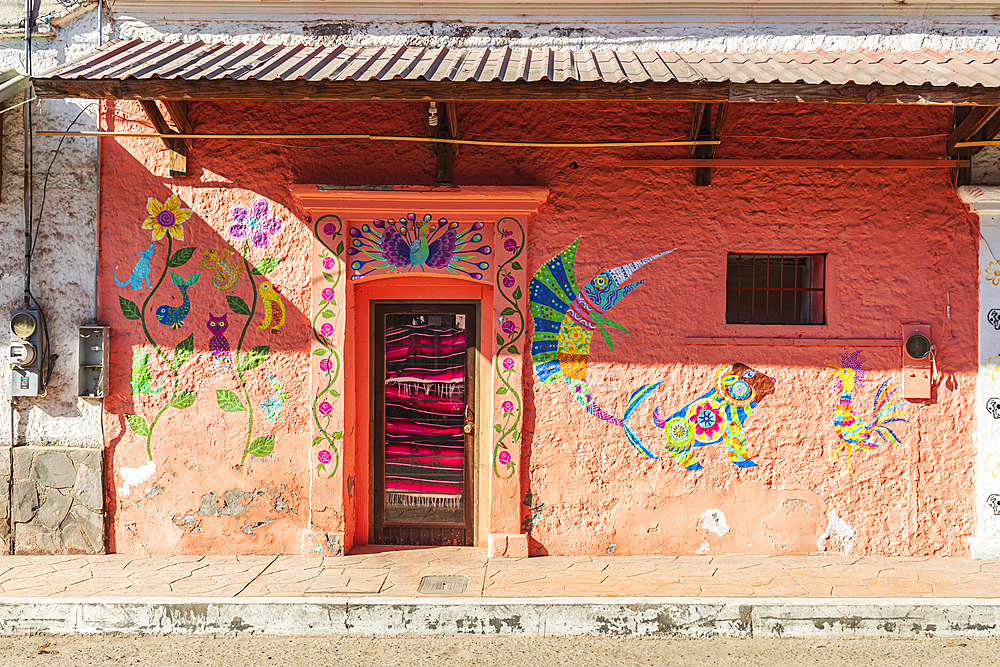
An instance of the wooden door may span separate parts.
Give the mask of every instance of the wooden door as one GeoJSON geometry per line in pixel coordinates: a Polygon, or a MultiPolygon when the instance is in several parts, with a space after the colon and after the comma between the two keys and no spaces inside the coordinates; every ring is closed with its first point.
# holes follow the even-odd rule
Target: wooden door
{"type": "Polygon", "coordinates": [[[475,421],[475,380],[478,310],[476,302],[411,301],[407,302],[373,302],[373,425],[372,544],[443,546],[465,546],[473,544],[475,421]]]}

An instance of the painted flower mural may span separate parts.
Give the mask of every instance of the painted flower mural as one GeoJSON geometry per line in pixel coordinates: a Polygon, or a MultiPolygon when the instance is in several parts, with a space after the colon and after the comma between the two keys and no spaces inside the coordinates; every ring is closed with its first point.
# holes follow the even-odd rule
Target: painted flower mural
{"type": "Polygon", "coordinates": [[[152,230],[152,241],[161,240],[168,232],[173,239],[184,240],[183,224],[192,214],[191,210],[180,207],[180,199],[177,195],[173,195],[162,203],[151,197],[147,200],[147,209],[148,215],[142,224],[143,229],[152,230]]]}
{"type": "Polygon", "coordinates": [[[283,225],[282,221],[270,214],[270,204],[266,199],[260,198],[253,202],[252,206],[238,205],[232,208],[230,215],[232,222],[228,230],[229,237],[240,240],[246,239],[257,248],[268,248],[272,237],[281,231],[283,225]]]}
{"type": "Polygon", "coordinates": [[[332,322],[338,315],[337,289],[340,285],[343,273],[343,264],[340,258],[345,246],[341,234],[344,225],[336,215],[324,215],[315,221],[314,230],[315,237],[322,246],[318,258],[323,268],[322,275],[326,285],[320,292],[320,300],[312,322],[313,336],[315,340],[312,354],[321,357],[318,365],[321,375],[317,392],[312,401],[312,415],[317,434],[312,441],[312,446],[318,448],[314,469],[318,477],[329,479],[337,473],[339,466],[339,454],[338,441],[343,438],[343,430],[333,430],[336,423],[333,402],[342,397],[337,388],[341,370],[341,356],[332,338],[336,331],[332,322]]]}
{"type": "Polygon", "coordinates": [[[711,401],[706,401],[697,404],[689,420],[695,424],[695,433],[696,437],[700,437],[713,438],[721,427],[721,406],[711,401]]]}

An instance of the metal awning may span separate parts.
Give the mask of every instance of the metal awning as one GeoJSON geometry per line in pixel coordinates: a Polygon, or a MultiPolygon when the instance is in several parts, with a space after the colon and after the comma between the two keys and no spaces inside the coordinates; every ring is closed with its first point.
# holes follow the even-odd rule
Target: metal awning
{"type": "Polygon", "coordinates": [[[8,69],[4,70],[0,70],[0,103],[30,87],[31,81],[27,75],[21,74],[13,69],[8,69]]]}
{"type": "Polygon", "coordinates": [[[556,50],[545,48],[479,48],[371,47],[163,42],[118,39],[81,58],[33,78],[38,98],[82,97],[105,99],[286,99],[518,101],[843,102],[847,103],[985,105],[1000,104],[1000,52],[965,51],[813,51],[740,53],[610,50],[556,50]]]}

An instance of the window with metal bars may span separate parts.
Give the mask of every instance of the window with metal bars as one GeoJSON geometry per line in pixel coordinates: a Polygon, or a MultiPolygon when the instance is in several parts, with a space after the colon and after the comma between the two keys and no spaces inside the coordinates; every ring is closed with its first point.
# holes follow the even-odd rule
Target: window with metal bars
{"type": "Polygon", "coordinates": [[[729,253],[727,259],[726,324],[770,324],[819,325],[825,323],[825,254],[797,255],[745,254],[729,253]]]}

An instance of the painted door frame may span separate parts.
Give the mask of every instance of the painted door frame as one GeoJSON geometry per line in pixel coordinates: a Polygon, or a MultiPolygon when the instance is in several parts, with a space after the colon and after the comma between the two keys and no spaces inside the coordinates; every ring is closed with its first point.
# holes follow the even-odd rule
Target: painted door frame
{"type": "Polygon", "coordinates": [[[521,434],[523,426],[523,394],[522,367],[527,355],[527,233],[529,218],[548,197],[548,189],[527,187],[432,187],[402,186],[337,189],[325,186],[300,185],[289,188],[302,206],[314,233],[312,303],[312,446],[308,454],[311,474],[309,527],[303,533],[303,555],[345,555],[354,545],[368,542],[368,437],[370,410],[362,407],[360,372],[370,366],[358,359],[359,349],[369,350],[371,334],[366,300],[371,301],[370,284],[394,285],[391,300],[401,299],[399,289],[411,289],[425,298],[434,284],[448,291],[449,299],[454,290],[477,289],[483,302],[481,324],[482,364],[490,364],[479,377],[481,414],[477,416],[480,451],[476,543],[486,545],[490,555],[528,556],[527,536],[521,532],[522,499],[521,434]],[[412,213],[416,220],[455,221],[465,230],[481,231],[481,242],[490,247],[483,268],[470,274],[453,268],[401,267],[386,264],[362,277],[351,265],[367,235],[377,237],[381,228],[412,213]]]}

